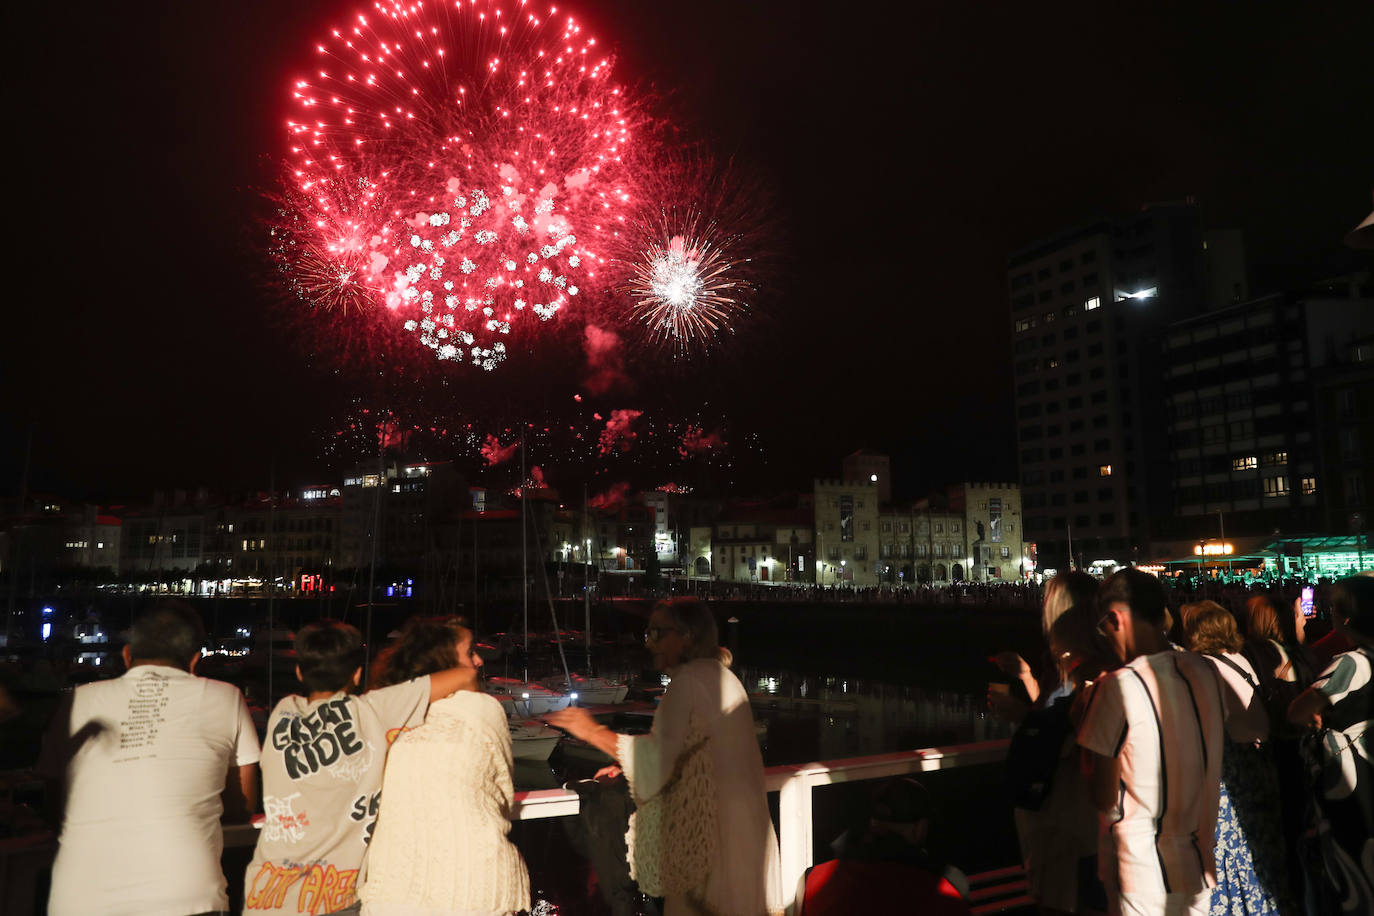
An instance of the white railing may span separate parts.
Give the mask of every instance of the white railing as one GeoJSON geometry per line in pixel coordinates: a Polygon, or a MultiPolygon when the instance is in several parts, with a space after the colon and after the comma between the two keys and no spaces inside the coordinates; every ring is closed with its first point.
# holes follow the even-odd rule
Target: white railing
{"type": "MultiPolygon", "coordinates": [[[[886,778],[893,776],[1002,762],[1006,757],[1009,740],[1004,739],[940,748],[928,748],[871,756],[771,767],[765,771],[767,792],[779,792],[779,839],[783,888],[787,891],[797,888],[804,873],[813,863],[813,791],[816,787],[886,778]]],[[[580,809],[578,794],[564,789],[516,792],[513,816],[517,820],[532,820],[577,815],[580,809]]],[[[256,842],[256,830],[246,825],[225,826],[225,846],[250,845],[256,842]]]]}
{"type": "Polygon", "coordinates": [[[820,786],[885,778],[893,776],[1000,762],[1006,759],[1008,739],[941,748],[929,748],[872,756],[775,767],[766,770],[767,789],[780,793],[779,816],[779,839],[783,887],[786,892],[797,888],[803,875],[813,863],[814,842],[812,816],[813,788],[820,786]]]}

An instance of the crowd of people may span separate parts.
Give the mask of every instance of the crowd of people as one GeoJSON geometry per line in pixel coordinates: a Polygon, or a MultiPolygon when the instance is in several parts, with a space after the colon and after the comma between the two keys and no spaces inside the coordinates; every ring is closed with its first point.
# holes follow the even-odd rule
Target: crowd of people
{"type": "MultiPolygon", "coordinates": [[[[80,686],[67,694],[45,741],[40,768],[59,787],[61,835],[51,881],[49,913],[203,914],[228,912],[230,879],[221,870],[222,824],[260,812],[257,848],[241,880],[243,911],[384,916],[492,916],[529,910],[531,879],[510,833],[515,801],[510,733],[500,703],[481,691],[472,631],[461,618],[413,618],[371,664],[365,691],[366,648],[357,629],[328,619],[303,626],[294,639],[300,693],[278,701],[260,734],[237,687],[194,675],[205,633],[194,608],[172,599],[152,605],[131,627],[123,676],[80,686]]],[[[1041,611],[1046,653],[1033,664],[1008,651],[993,658],[1002,674],[987,693],[992,712],[1018,724],[1006,768],[1031,894],[1044,913],[1314,915],[1374,912],[1374,790],[1365,732],[1374,711],[1374,578],[1350,577],[1322,590],[1334,628],[1319,640],[1308,640],[1309,618],[1298,596],[1254,588],[1178,603],[1158,578],[1129,568],[1104,580],[1069,572],[1047,582],[1041,611]]],[[[620,849],[627,876],[666,914],[779,914],[794,899],[809,915],[858,911],[855,897],[889,891],[934,913],[967,913],[967,883],[923,852],[930,805],[921,786],[908,778],[880,786],[867,822],[835,842],[836,859],[809,871],[800,888],[784,888],[750,705],[707,605],[690,597],[656,603],[644,638],[655,667],[672,678],[647,735],[617,734],[577,706],[548,716],[548,721],[613,759],[593,784],[623,786],[631,812],[620,849]]]]}
{"type": "Polygon", "coordinates": [[[1374,713],[1374,578],[1355,575],[1322,588],[1333,628],[1319,640],[1307,640],[1314,602],[1304,602],[1300,591],[1228,583],[1173,608],[1164,583],[1147,573],[1127,568],[1100,582],[1082,573],[1060,574],[1045,589],[1042,624],[1048,651],[1038,666],[1009,651],[993,657],[1003,679],[989,685],[988,704],[994,713],[1018,725],[1007,759],[1007,777],[1031,895],[1043,913],[1194,914],[1216,916],[1328,916],[1374,912],[1374,780],[1365,732],[1374,713]]]}
{"type": "MultiPolygon", "coordinates": [[[[530,883],[524,859],[509,838],[514,803],[511,736],[499,701],[480,691],[473,633],[460,618],[413,618],[373,663],[368,690],[360,691],[366,649],[357,628],[324,619],[301,628],[294,642],[302,693],[276,703],[260,742],[242,695],[233,685],[194,676],[204,633],[194,609],[175,600],[159,603],[135,620],[124,654],[124,676],[78,687],[68,695],[45,740],[40,770],[62,788],[59,849],[53,868],[48,912],[184,916],[229,911],[228,880],[221,870],[222,820],[243,819],[258,808],[261,777],[261,834],[243,879],[243,911],[390,916],[496,916],[530,909],[530,883]]],[[[548,719],[616,760],[596,778],[625,781],[636,806],[626,837],[629,871],[645,893],[661,899],[662,912],[780,916],[784,909],[777,840],[768,809],[763,766],[747,695],[733,672],[710,611],[697,600],[660,601],[649,620],[646,644],[658,668],[673,677],[646,735],[618,735],[576,707],[548,719]]]]}

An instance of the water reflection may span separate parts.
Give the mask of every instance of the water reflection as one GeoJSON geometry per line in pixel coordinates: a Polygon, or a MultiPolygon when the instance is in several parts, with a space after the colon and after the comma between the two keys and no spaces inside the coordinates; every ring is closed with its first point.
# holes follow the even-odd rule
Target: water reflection
{"type": "MultiPolygon", "coordinates": [[[[1011,726],[988,715],[984,696],[954,689],[946,690],[895,684],[883,681],[800,674],[774,669],[745,669],[737,672],[750,696],[765,764],[771,766],[885,753],[934,746],[969,743],[1011,737],[1011,726]]],[[[588,777],[608,761],[591,758],[579,748],[560,746],[548,763],[517,761],[515,775],[517,789],[553,788],[569,780],[588,777]]],[[[628,729],[629,716],[617,716],[612,728],[628,729]]],[[[641,713],[646,718],[650,712],[646,706],[641,713]]]]}
{"type": "Polygon", "coordinates": [[[1012,727],[988,715],[984,696],[957,690],[933,689],[878,681],[821,676],[774,670],[743,669],[738,673],[750,694],[756,720],[768,725],[763,757],[769,766],[845,757],[878,754],[929,746],[967,743],[1009,737],[1012,727]]]}

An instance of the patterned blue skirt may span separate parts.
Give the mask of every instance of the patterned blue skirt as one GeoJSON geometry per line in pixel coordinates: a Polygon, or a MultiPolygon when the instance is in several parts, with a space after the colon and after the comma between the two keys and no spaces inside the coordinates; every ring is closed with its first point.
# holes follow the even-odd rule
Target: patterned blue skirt
{"type": "Polygon", "coordinates": [[[1281,822],[1277,773],[1269,748],[1237,745],[1227,741],[1224,751],[1215,852],[1218,882],[1211,899],[1210,916],[1283,916],[1296,912],[1289,893],[1285,861],[1286,854],[1281,822]]]}

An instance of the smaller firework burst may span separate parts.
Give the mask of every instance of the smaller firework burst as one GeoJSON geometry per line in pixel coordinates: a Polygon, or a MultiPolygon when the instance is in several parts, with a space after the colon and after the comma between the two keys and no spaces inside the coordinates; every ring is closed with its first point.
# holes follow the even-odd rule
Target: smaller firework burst
{"type": "Polygon", "coordinates": [[[732,330],[732,322],[748,308],[742,297],[748,294],[752,286],[740,275],[728,252],[733,239],[723,235],[714,222],[703,225],[694,212],[680,221],[661,213],[660,224],[645,232],[645,239],[629,269],[627,292],[636,300],[632,317],[643,324],[655,342],[674,344],[679,351],[710,344],[721,335],[732,330]]]}
{"type": "Polygon", "coordinates": [[[376,186],[363,178],[352,182],[324,180],[313,183],[308,192],[289,188],[275,197],[277,219],[270,231],[269,252],[297,297],[316,307],[344,312],[369,312],[386,287],[384,272],[395,244],[386,227],[375,233],[365,227],[375,222],[383,208],[376,186]]]}

